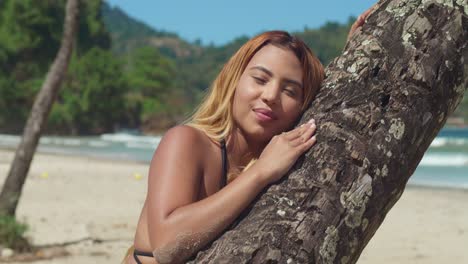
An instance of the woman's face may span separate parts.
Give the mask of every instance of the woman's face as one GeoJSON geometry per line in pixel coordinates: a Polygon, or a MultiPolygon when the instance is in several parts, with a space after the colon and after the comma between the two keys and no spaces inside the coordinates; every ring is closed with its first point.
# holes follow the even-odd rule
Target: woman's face
{"type": "Polygon", "coordinates": [[[301,108],[303,99],[302,68],[298,59],[292,51],[269,44],[260,49],[253,57],[248,64],[241,76],[235,91],[233,106],[233,117],[237,127],[250,138],[261,141],[268,141],[275,135],[290,129],[301,113],[301,108]]]}

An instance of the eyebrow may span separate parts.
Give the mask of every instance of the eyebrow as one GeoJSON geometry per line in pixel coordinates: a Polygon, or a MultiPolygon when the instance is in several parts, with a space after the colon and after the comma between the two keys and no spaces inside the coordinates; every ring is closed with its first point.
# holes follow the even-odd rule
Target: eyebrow
{"type": "MultiPolygon", "coordinates": [[[[255,69],[263,71],[265,73],[271,77],[273,76],[273,73],[269,70],[266,68],[262,66],[254,66],[249,69],[255,69]]],[[[294,84],[301,88],[302,90],[302,84],[299,82],[288,78],[284,78],[284,81],[288,83],[294,84]]]]}

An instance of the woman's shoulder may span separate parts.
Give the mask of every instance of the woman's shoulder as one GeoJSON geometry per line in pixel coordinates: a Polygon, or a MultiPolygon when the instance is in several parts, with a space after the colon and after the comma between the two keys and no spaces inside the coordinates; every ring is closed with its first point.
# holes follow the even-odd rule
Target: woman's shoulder
{"type": "Polygon", "coordinates": [[[195,128],[188,125],[178,125],[173,127],[166,131],[161,140],[160,144],[169,144],[173,146],[177,146],[195,154],[203,151],[210,147],[210,140],[206,134],[198,129],[195,128]]]}
{"type": "Polygon", "coordinates": [[[183,125],[177,125],[167,130],[163,136],[163,138],[168,138],[180,140],[185,141],[193,141],[193,143],[199,142],[200,140],[204,140],[208,137],[201,131],[191,126],[181,124],[183,125]]]}
{"type": "Polygon", "coordinates": [[[168,137],[172,138],[175,137],[179,139],[183,139],[186,138],[187,140],[200,139],[201,133],[202,132],[193,127],[186,125],[177,125],[173,127],[172,127],[165,132],[163,136],[163,138],[168,138],[168,137]]]}

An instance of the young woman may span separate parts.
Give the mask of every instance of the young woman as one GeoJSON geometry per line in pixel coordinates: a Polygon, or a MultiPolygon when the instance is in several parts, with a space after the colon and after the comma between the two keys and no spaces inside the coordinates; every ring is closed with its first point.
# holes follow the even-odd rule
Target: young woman
{"type": "MultiPolygon", "coordinates": [[[[147,196],[139,219],[133,246],[128,251],[124,261],[128,263],[147,263],[155,264],[180,263],[189,258],[221,234],[255,198],[260,191],[286,174],[300,156],[317,142],[314,133],[316,128],[314,120],[292,129],[317,93],[324,76],[324,69],[320,62],[303,41],[283,31],[269,31],[252,38],[237,51],[224,66],[210,88],[206,98],[191,118],[184,124],[169,129],[162,138],[150,164],[147,196]]],[[[362,24],[369,11],[361,16],[351,29],[350,34],[362,24]]]]}

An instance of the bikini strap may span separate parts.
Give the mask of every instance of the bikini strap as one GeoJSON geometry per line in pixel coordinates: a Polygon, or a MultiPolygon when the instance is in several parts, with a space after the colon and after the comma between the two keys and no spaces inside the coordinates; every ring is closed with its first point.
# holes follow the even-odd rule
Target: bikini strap
{"type": "Polygon", "coordinates": [[[221,188],[225,186],[227,182],[227,158],[226,143],[224,138],[220,140],[222,155],[222,160],[223,174],[221,188]]]}
{"type": "Polygon", "coordinates": [[[153,253],[151,252],[139,251],[141,250],[134,249],[134,254],[148,257],[153,257],[153,253]]]}
{"type": "Polygon", "coordinates": [[[152,253],[150,252],[146,252],[135,249],[133,251],[133,256],[135,260],[138,264],[142,264],[142,263],[138,257],[138,255],[148,257],[154,257],[152,253]]]}

